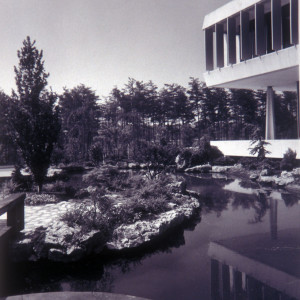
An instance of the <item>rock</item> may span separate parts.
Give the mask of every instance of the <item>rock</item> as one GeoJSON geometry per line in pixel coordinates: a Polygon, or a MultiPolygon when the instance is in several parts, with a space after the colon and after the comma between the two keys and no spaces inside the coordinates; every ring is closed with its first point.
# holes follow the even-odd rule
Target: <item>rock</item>
{"type": "Polygon", "coordinates": [[[187,164],[187,163],[183,157],[182,158],[180,154],[178,154],[175,160],[176,165],[176,169],[179,171],[183,171],[186,168],[187,164]]]}
{"type": "Polygon", "coordinates": [[[300,168],[296,168],[294,169],[293,169],[291,173],[294,175],[292,176],[300,176],[300,168]]]}
{"type": "Polygon", "coordinates": [[[177,182],[169,184],[166,186],[170,187],[173,193],[186,193],[187,184],[186,181],[179,181],[181,182],[177,182]]]}
{"type": "Polygon", "coordinates": [[[261,176],[260,174],[258,181],[264,183],[274,183],[279,186],[285,186],[294,182],[295,180],[295,179],[292,172],[283,171],[280,176],[261,176]]]}
{"type": "Polygon", "coordinates": [[[233,167],[229,166],[212,166],[211,172],[214,173],[225,173],[231,169],[233,167]]]}
{"type": "Polygon", "coordinates": [[[117,162],[117,167],[121,169],[127,169],[128,167],[128,163],[126,162],[117,162]]]}
{"type": "Polygon", "coordinates": [[[198,208],[200,206],[198,201],[194,198],[187,197],[187,201],[182,205],[170,211],[160,214],[155,220],[145,221],[139,221],[133,224],[127,225],[122,225],[114,230],[112,240],[107,243],[107,247],[110,249],[119,250],[138,247],[139,246],[154,239],[167,230],[179,224],[186,218],[191,217],[197,207],[198,208]]]}
{"type": "Polygon", "coordinates": [[[266,183],[270,184],[271,183],[275,183],[275,178],[276,180],[277,176],[259,176],[258,181],[262,183],[266,183]]]}
{"type": "Polygon", "coordinates": [[[131,169],[139,169],[140,167],[141,166],[137,163],[128,163],[128,168],[131,169]]]}
{"type": "Polygon", "coordinates": [[[292,172],[282,171],[280,177],[279,177],[275,179],[275,183],[280,186],[285,186],[289,184],[294,182],[295,180],[295,179],[292,172]]]}
{"type": "Polygon", "coordinates": [[[185,172],[194,173],[208,173],[212,170],[212,166],[208,164],[204,165],[201,165],[189,168],[186,169],[185,172]]]}
{"type": "Polygon", "coordinates": [[[252,173],[249,178],[251,179],[249,180],[256,181],[259,177],[259,175],[255,173],[252,173]]]}
{"type": "Polygon", "coordinates": [[[263,169],[260,174],[260,176],[272,176],[274,174],[272,170],[270,169],[263,169]]]}

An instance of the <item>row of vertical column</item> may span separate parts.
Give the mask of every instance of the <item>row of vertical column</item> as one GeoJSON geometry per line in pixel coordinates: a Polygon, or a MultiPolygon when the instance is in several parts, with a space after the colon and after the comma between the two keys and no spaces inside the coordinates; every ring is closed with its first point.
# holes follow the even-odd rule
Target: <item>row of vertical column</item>
{"type": "Polygon", "coordinates": [[[298,0],[290,0],[289,5],[289,27],[287,31],[283,31],[282,16],[282,11],[281,0],[271,0],[270,4],[271,6],[271,22],[269,25],[267,15],[265,12],[265,4],[258,3],[254,6],[240,12],[240,14],[229,17],[225,20],[210,27],[205,29],[206,70],[210,71],[214,69],[214,59],[216,60],[215,65],[218,69],[224,67],[224,35],[227,35],[227,61],[229,65],[237,63],[237,51],[236,36],[240,37],[239,47],[241,60],[251,59],[253,55],[252,46],[252,40],[250,36],[250,11],[254,11],[254,55],[259,56],[268,53],[268,38],[271,42],[271,50],[277,51],[283,48],[283,34],[289,34],[289,44],[294,45],[299,43],[298,20],[298,0]],[[239,30],[237,25],[239,23],[239,30]]]}
{"type": "Polygon", "coordinates": [[[256,279],[246,274],[234,269],[230,266],[223,264],[217,260],[211,258],[211,300],[284,300],[290,300],[294,299],[284,293],[264,284],[256,279]]]}

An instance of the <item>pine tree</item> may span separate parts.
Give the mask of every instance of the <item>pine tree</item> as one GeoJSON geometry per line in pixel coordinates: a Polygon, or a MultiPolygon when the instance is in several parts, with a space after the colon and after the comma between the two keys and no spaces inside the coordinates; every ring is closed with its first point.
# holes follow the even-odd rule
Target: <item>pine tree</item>
{"type": "Polygon", "coordinates": [[[57,141],[60,129],[58,109],[54,106],[57,98],[55,94],[46,90],[47,80],[49,75],[44,69],[43,52],[38,50],[35,46],[35,41],[31,42],[30,37],[27,37],[23,42],[23,47],[17,52],[19,60],[19,65],[15,68],[17,92],[13,92],[10,108],[9,119],[10,124],[14,141],[19,148],[25,163],[29,168],[40,193],[42,191],[42,187],[50,165],[51,157],[54,145],[57,141]]]}

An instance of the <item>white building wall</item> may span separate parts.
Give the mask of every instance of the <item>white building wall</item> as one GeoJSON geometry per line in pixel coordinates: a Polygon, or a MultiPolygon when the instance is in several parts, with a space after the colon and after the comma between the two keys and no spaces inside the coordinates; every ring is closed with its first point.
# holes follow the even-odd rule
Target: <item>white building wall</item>
{"type": "MultiPolygon", "coordinates": [[[[211,145],[216,146],[222,151],[224,155],[229,156],[237,156],[254,157],[248,152],[250,152],[249,148],[251,147],[249,140],[233,140],[229,141],[211,141],[211,145]]],[[[300,140],[266,140],[271,144],[266,146],[266,149],[272,153],[265,156],[275,158],[282,158],[284,154],[289,148],[297,152],[297,159],[300,159],[300,140]]]]}

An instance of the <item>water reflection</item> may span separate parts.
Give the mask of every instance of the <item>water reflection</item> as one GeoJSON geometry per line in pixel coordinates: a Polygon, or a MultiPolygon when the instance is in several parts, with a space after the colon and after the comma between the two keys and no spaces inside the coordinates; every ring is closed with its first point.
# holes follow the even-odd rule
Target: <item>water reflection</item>
{"type": "MultiPolygon", "coordinates": [[[[250,196],[247,193],[241,194],[237,192],[233,198],[232,205],[235,209],[240,206],[244,209],[254,208],[255,214],[252,223],[261,222],[268,209],[269,211],[270,233],[258,234],[247,236],[242,236],[210,243],[208,253],[211,258],[211,300],[232,300],[236,299],[255,300],[283,300],[300,299],[300,228],[279,231],[280,238],[278,238],[278,200],[268,196],[271,194],[256,190],[256,193],[250,196]]],[[[298,202],[290,195],[286,194],[282,194],[282,199],[290,199],[290,201],[285,201],[286,206],[291,206],[298,202]]]]}
{"type": "Polygon", "coordinates": [[[300,229],[292,229],[287,232],[281,231],[281,235],[285,237],[284,244],[278,240],[271,239],[265,234],[253,236],[247,236],[210,243],[208,253],[211,258],[211,300],[222,300],[244,299],[251,300],[284,299],[288,300],[300,298],[300,270],[299,255],[300,229]]]}
{"type": "Polygon", "coordinates": [[[99,291],[129,294],[158,300],[179,299],[209,299],[211,294],[212,300],[219,299],[277,299],[280,290],[281,299],[292,299],[293,295],[284,287],[273,284],[273,277],[280,279],[276,271],[299,278],[297,274],[290,274],[290,269],[300,268],[296,259],[299,247],[288,240],[293,240],[293,231],[283,229],[297,226],[294,217],[300,213],[297,197],[277,191],[263,190],[255,184],[242,182],[225,177],[218,179],[207,176],[201,177],[185,176],[189,189],[201,194],[202,210],[193,220],[167,234],[150,247],[149,245],[133,253],[123,253],[122,257],[110,255],[103,257],[91,257],[79,263],[66,264],[40,262],[18,265],[15,274],[18,274],[12,294],[23,293],[70,290],[75,291],[99,291]],[[263,269],[259,269],[262,264],[273,270],[269,274],[263,269]]]}

